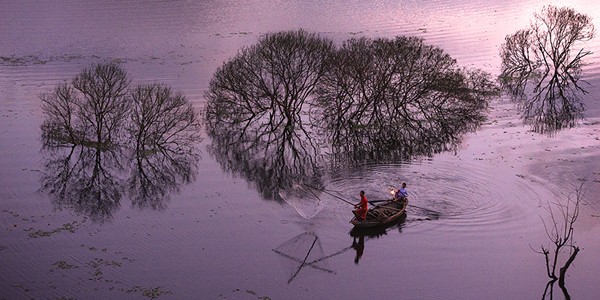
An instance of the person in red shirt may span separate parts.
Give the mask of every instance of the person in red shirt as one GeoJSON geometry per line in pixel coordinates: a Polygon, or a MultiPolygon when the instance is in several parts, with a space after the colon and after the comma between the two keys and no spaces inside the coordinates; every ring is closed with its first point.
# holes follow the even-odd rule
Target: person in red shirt
{"type": "Polygon", "coordinates": [[[354,206],[355,208],[353,211],[354,214],[359,221],[364,221],[366,218],[367,213],[368,209],[368,201],[365,195],[365,191],[360,191],[360,202],[354,206]]]}

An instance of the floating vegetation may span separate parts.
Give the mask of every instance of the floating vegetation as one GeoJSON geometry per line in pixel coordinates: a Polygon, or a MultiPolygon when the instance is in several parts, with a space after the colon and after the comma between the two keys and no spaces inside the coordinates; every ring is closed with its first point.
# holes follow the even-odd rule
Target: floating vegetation
{"type": "Polygon", "coordinates": [[[58,261],[52,265],[56,267],[55,269],[51,270],[51,272],[56,269],[61,269],[65,270],[79,268],[79,266],[71,264],[65,261],[58,261]]]}
{"type": "MultiPolygon", "coordinates": [[[[95,258],[95,259],[87,263],[86,266],[92,268],[93,272],[91,273],[92,277],[91,276],[90,280],[95,280],[97,281],[103,279],[102,274],[103,276],[103,272],[101,268],[103,266],[108,266],[119,267],[123,264],[121,262],[112,260],[111,261],[105,260],[101,258],[95,258]]],[[[107,282],[111,282],[112,281],[106,280],[107,282]]]]}
{"type": "Polygon", "coordinates": [[[19,214],[15,212],[9,210],[3,209],[1,212],[10,214],[11,215],[16,218],[17,217],[19,217],[19,214]]]}
{"type": "Polygon", "coordinates": [[[67,231],[73,233],[75,233],[76,229],[78,229],[85,221],[80,222],[78,221],[72,221],[74,222],[62,224],[64,225],[63,226],[50,231],[41,230],[41,229],[36,231],[30,232],[31,231],[35,229],[31,228],[25,230],[23,231],[29,232],[28,236],[31,238],[48,237],[56,233],[62,232],[63,231],[67,231]]]}
{"type": "Polygon", "coordinates": [[[151,299],[154,299],[159,297],[162,295],[167,294],[171,294],[171,292],[167,290],[163,290],[163,288],[159,286],[157,287],[151,288],[147,288],[139,286],[135,286],[131,288],[126,290],[123,289],[124,292],[129,293],[141,293],[142,295],[151,299]]]}
{"type": "Polygon", "coordinates": [[[19,66],[38,65],[45,64],[51,62],[69,62],[83,59],[83,56],[79,55],[71,55],[65,54],[60,56],[40,57],[35,55],[17,56],[14,55],[10,56],[0,56],[0,65],[9,66],[19,66]]]}
{"type": "Polygon", "coordinates": [[[12,285],[12,287],[20,289],[26,292],[30,292],[32,290],[28,288],[21,284],[17,284],[19,285],[12,285]]]}
{"type": "MultiPolygon", "coordinates": [[[[117,257],[94,257],[90,260],[81,264],[72,263],[65,260],[59,260],[52,264],[50,272],[56,274],[54,270],[71,270],[71,272],[65,271],[55,271],[64,277],[70,274],[80,281],[90,281],[99,284],[106,284],[105,288],[109,290],[121,291],[127,293],[138,293],[148,298],[153,299],[157,298],[165,294],[172,294],[172,292],[161,286],[151,287],[135,286],[130,288],[123,285],[125,284],[117,278],[108,278],[107,274],[112,274],[113,272],[104,273],[106,267],[118,268],[122,267],[129,262],[130,263],[136,260],[125,257],[118,257],[124,254],[118,251],[114,252],[110,251],[106,248],[99,248],[81,243],[80,247],[88,250],[92,253],[113,256],[117,257]],[[78,269],[83,271],[76,271],[78,269]]],[[[57,286],[53,283],[49,286],[53,289],[57,289],[57,286]]],[[[25,286],[12,286],[26,290],[25,286]]],[[[123,271],[117,273],[123,274],[123,271]]]]}

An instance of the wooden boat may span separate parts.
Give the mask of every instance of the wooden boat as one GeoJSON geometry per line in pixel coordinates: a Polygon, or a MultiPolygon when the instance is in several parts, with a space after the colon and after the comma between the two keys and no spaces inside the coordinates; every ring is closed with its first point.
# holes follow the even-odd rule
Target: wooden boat
{"type": "Polygon", "coordinates": [[[408,203],[408,199],[405,199],[401,201],[393,201],[391,200],[382,204],[369,209],[366,220],[360,221],[355,217],[349,222],[357,228],[366,228],[371,227],[384,226],[391,223],[399,218],[405,213],[408,203]]]}

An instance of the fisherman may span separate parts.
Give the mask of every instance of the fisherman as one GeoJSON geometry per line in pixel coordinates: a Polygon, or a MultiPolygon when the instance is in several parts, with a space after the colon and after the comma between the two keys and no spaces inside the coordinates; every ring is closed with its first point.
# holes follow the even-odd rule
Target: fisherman
{"type": "Polygon", "coordinates": [[[360,191],[360,202],[357,204],[353,206],[356,208],[352,211],[356,217],[358,221],[362,221],[366,220],[366,217],[368,209],[368,201],[365,195],[365,191],[360,191]]]}
{"type": "Polygon", "coordinates": [[[404,182],[403,181],[401,189],[397,190],[394,196],[395,200],[394,198],[395,201],[400,201],[404,200],[408,197],[408,193],[406,189],[406,183],[404,182]]]}

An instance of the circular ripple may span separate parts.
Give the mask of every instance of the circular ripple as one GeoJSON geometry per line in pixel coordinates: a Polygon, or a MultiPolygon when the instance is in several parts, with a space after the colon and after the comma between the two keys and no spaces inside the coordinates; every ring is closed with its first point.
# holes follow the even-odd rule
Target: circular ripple
{"type": "MultiPolygon", "coordinates": [[[[470,234],[481,232],[523,230],[539,223],[539,205],[544,198],[551,196],[550,191],[545,190],[540,183],[534,183],[511,168],[477,159],[466,159],[456,156],[442,154],[433,159],[416,160],[408,163],[377,165],[364,165],[347,174],[337,174],[327,188],[340,191],[348,198],[358,200],[358,192],[364,189],[370,200],[390,197],[389,189],[400,186],[402,182],[407,182],[410,200],[406,224],[412,231],[429,230],[437,226],[436,230],[466,232],[470,234]]],[[[339,215],[348,218],[348,213],[344,210],[339,215]]]]}

